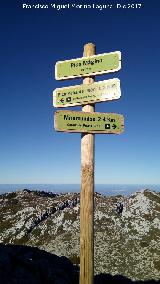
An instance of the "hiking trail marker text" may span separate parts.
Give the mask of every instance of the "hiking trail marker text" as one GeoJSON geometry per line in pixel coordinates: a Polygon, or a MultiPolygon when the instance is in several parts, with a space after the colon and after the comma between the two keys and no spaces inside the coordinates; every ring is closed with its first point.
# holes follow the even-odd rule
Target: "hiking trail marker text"
{"type": "Polygon", "coordinates": [[[97,82],[87,85],[83,84],[70,87],[60,88],[55,89],[53,93],[53,103],[54,107],[66,107],[80,105],[88,104],[92,103],[108,101],[112,100],[119,99],[121,95],[120,84],[120,80],[116,78],[114,79],[106,80],[97,82]]]}
{"type": "Polygon", "coordinates": [[[55,112],[55,120],[54,124],[57,131],[72,132],[79,132],[90,133],[99,134],[97,133],[106,134],[119,134],[123,132],[124,126],[124,120],[123,115],[111,113],[99,113],[95,112],[93,113],[87,112],[65,111],[60,111],[62,110],[55,112]]]}
{"type": "Polygon", "coordinates": [[[107,53],[91,56],[74,59],[62,61],[58,61],[56,64],[55,69],[55,76],[56,80],[60,80],[79,77],[86,77],[91,76],[108,73],[117,71],[121,69],[121,53],[120,51],[117,51],[113,52],[107,53]]]}

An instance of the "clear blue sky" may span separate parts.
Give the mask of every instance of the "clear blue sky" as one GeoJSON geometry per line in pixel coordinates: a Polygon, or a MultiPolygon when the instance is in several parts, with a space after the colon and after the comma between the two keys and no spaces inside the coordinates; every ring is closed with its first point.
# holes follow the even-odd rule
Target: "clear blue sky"
{"type": "MultiPolygon", "coordinates": [[[[160,4],[159,0],[149,1],[138,1],[143,4],[141,9],[106,9],[102,11],[95,9],[67,9],[59,12],[54,9],[22,9],[22,3],[35,4],[40,3],[49,4],[53,1],[17,1],[8,0],[2,2],[0,7],[1,11],[0,23],[1,29],[0,42],[0,148],[0,183],[80,183],[80,134],[70,134],[55,132],[53,126],[54,109],[52,105],[52,93],[55,88],[74,85],[81,83],[83,79],[56,81],[54,77],[54,66],[57,61],[81,57],[83,52],[83,44],[90,42],[96,43],[97,54],[120,50],[122,54],[122,69],[118,72],[95,77],[97,81],[118,77],[121,81],[121,89],[122,95],[121,99],[111,102],[96,104],[96,111],[103,112],[115,112],[123,114],[125,118],[125,132],[120,135],[96,135],[95,168],[95,183],[160,183],[160,95],[159,86],[160,42],[159,32],[160,26],[160,4]]],[[[102,4],[111,3],[126,3],[130,1],[75,1],[66,2],[83,4],[96,3],[102,4]]],[[[75,107],[74,110],[81,110],[81,107],[75,107]]]]}

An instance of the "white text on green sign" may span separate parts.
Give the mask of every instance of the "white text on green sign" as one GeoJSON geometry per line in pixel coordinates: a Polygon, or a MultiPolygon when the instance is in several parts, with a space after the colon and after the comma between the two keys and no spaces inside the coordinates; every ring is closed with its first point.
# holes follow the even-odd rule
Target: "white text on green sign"
{"type": "Polygon", "coordinates": [[[121,69],[121,53],[120,51],[116,51],[114,52],[101,54],[88,57],[85,57],[74,59],[62,61],[58,61],[56,64],[55,69],[55,78],[58,80],[73,78],[78,77],[82,77],[101,74],[117,71],[121,69]]]}
{"type": "Polygon", "coordinates": [[[89,85],[84,84],[70,87],[60,88],[55,89],[53,93],[53,103],[54,107],[66,107],[80,105],[84,105],[84,104],[100,102],[113,100],[115,99],[119,99],[121,95],[120,86],[120,80],[115,78],[115,79],[106,80],[93,83],[94,84],[87,84],[89,85]]]}
{"type": "Polygon", "coordinates": [[[119,114],[111,113],[100,113],[94,112],[96,113],[82,112],[70,111],[66,110],[68,111],[57,111],[55,112],[54,121],[55,130],[59,131],[68,132],[77,132],[94,133],[115,134],[119,134],[123,132],[124,128],[124,119],[123,115],[119,114]]]}

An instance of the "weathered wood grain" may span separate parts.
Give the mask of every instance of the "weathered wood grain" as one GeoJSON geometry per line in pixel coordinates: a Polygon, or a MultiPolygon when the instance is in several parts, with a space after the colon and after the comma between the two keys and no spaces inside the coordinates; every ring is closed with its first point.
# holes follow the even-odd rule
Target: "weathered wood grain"
{"type": "MultiPolygon", "coordinates": [[[[94,134],[85,134],[87,133],[81,135],[81,182],[80,205],[80,284],[93,284],[94,274],[94,134]]],[[[91,56],[95,54],[96,50],[95,44],[86,44],[84,47],[84,56],[91,56]]],[[[87,112],[94,112],[94,105],[87,105],[82,108],[82,111],[87,112]]],[[[83,80],[83,84],[90,84],[94,82],[94,77],[90,78],[86,78],[83,80]]]]}

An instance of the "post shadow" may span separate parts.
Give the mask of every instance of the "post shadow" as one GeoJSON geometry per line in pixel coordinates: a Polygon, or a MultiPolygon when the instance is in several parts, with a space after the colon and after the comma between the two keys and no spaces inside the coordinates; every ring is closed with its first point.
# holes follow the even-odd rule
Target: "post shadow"
{"type": "MultiPolygon", "coordinates": [[[[0,284],[65,284],[79,284],[79,266],[73,265],[71,261],[67,258],[63,256],[60,257],[40,249],[34,247],[19,245],[4,244],[0,243],[0,284]]],[[[121,275],[117,275],[113,276],[109,274],[99,274],[94,277],[94,284],[117,284],[121,283],[126,284],[159,284],[160,281],[151,280],[149,281],[133,281],[121,275]]]]}

